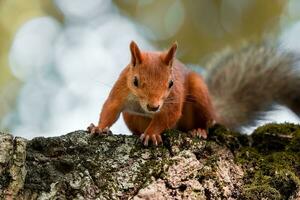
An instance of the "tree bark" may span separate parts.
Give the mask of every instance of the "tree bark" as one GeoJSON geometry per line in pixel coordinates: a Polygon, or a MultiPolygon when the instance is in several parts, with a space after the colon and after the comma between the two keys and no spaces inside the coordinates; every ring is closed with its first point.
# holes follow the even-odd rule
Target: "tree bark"
{"type": "Polygon", "coordinates": [[[146,199],[300,199],[300,153],[300,126],[291,124],[270,124],[259,128],[250,136],[230,131],[219,125],[212,127],[209,131],[209,138],[205,140],[191,137],[187,134],[172,130],[166,132],[163,137],[164,145],[157,147],[152,146],[144,147],[136,136],[115,135],[91,136],[84,131],[78,131],[61,136],[48,138],[40,137],[28,140],[8,134],[0,133],[0,199],[133,199],[137,200],[146,199]]]}

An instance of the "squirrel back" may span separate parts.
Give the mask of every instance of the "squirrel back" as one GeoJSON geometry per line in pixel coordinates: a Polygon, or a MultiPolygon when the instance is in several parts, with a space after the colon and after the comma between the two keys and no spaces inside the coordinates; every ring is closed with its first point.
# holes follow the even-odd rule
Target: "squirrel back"
{"type": "Polygon", "coordinates": [[[208,86],[211,96],[213,105],[216,111],[217,121],[225,125],[230,128],[237,128],[252,123],[260,118],[264,112],[271,108],[274,103],[283,105],[288,107],[300,117],[300,78],[299,61],[300,57],[293,53],[282,49],[278,46],[258,45],[248,45],[238,50],[226,49],[212,60],[208,65],[209,70],[206,82],[208,86]]]}

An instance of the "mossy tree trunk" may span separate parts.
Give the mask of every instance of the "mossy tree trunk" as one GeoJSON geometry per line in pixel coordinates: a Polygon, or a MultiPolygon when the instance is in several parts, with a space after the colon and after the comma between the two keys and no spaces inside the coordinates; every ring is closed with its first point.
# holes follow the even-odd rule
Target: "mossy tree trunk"
{"type": "Polygon", "coordinates": [[[289,124],[270,124],[257,129],[251,137],[228,131],[223,127],[217,125],[210,129],[208,140],[193,138],[186,134],[175,131],[169,131],[164,134],[164,146],[144,148],[136,136],[113,135],[92,137],[83,131],[77,131],[60,137],[46,138],[39,137],[29,141],[18,137],[14,138],[8,134],[0,133],[0,199],[7,199],[264,199],[300,199],[300,152],[300,126],[289,124]]]}

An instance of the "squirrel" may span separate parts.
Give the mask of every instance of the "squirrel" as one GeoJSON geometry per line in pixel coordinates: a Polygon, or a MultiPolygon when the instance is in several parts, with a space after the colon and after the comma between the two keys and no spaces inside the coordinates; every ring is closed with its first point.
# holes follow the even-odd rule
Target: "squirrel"
{"type": "Polygon", "coordinates": [[[106,134],[110,132],[110,128],[122,113],[125,123],[133,134],[138,135],[146,147],[151,140],[154,145],[162,143],[161,135],[163,131],[174,128],[183,131],[188,131],[194,136],[207,138],[207,129],[215,123],[220,123],[231,129],[235,129],[255,120],[275,102],[287,106],[299,116],[300,112],[300,74],[295,67],[300,58],[292,52],[284,51],[277,46],[259,45],[248,45],[237,51],[228,49],[216,56],[208,65],[209,70],[205,81],[199,74],[185,67],[176,57],[177,43],[173,44],[166,52],[153,52],[141,51],[133,40],[130,44],[131,61],[121,73],[103,106],[98,125],[91,124],[87,130],[92,134],[106,134]]]}

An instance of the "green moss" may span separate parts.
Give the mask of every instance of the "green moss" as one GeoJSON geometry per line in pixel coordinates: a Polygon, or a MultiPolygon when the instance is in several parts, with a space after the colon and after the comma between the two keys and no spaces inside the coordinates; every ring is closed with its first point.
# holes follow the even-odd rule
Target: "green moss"
{"type": "Polygon", "coordinates": [[[270,180],[270,185],[277,189],[282,195],[283,196],[286,198],[290,197],[298,187],[300,184],[299,177],[296,176],[292,171],[284,169],[283,169],[279,171],[276,171],[270,180]]]}
{"type": "Polygon", "coordinates": [[[300,129],[294,132],[294,136],[291,141],[290,143],[287,147],[287,149],[295,152],[300,152],[300,129]]]}
{"type": "Polygon", "coordinates": [[[270,124],[260,127],[254,131],[252,136],[254,145],[241,147],[236,153],[235,156],[236,162],[241,164],[243,167],[245,172],[244,181],[245,184],[243,194],[243,199],[259,199],[263,198],[272,199],[288,199],[299,186],[300,188],[300,154],[298,150],[300,145],[299,140],[299,136],[300,126],[286,123],[287,124],[270,124]]]}
{"type": "Polygon", "coordinates": [[[177,130],[167,130],[163,135],[164,146],[166,146],[169,150],[172,146],[176,146],[180,148],[184,149],[185,144],[184,144],[188,135],[187,133],[184,133],[177,130]]]}
{"type": "Polygon", "coordinates": [[[223,126],[218,124],[215,125],[209,129],[209,140],[211,140],[217,142],[218,144],[227,146],[229,149],[233,151],[240,148],[241,146],[245,146],[249,145],[249,139],[247,135],[244,135],[237,132],[231,131],[223,126]]]}
{"type": "Polygon", "coordinates": [[[138,159],[135,161],[139,162],[137,171],[138,176],[133,180],[132,181],[136,187],[137,188],[143,188],[150,184],[152,181],[152,177],[156,178],[157,179],[162,176],[163,176],[163,167],[164,165],[168,165],[170,164],[169,155],[169,150],[165,147],[167,146],[163,145],[155,146],[151,144],[147,147],[143,146],[143,145],[138,138],[137,138],[135,142],[131,147],[132,147],[129,153],[129,157],[131,158],[138,159]],[[143,163],[139,161],[139,157],[143,159],[143,163]]]}
{"type": "Polygon", "coordinates": [[[245,187],[243,192],[241,196],[242,196],[241,199],[246,200],[256,200],[263,199],[278,200],[282,199],[282,198],[279,192],[275,189],[267,185],[263,185],[259,186],[256,185],[252,186],[245,187]]]}
{"type": "Polygon", "coordinates": [[[299,132],[300,128],[300,126],[298,125],[287,123],[281,124],[277,124],[271,123],[260,127],[255,130],[252,135],[253,142],[253,146],[255,147],[262,152],[275,151],[281,151],[286,149],[286,148],[291,142],[295,137],[300,136],[299,132]]]}
{"type": "Polygon", "coordinates": [[[276,135],[291,135],[300,129],[300,125],[298,125],[290,123],[284,123],[280,124],[274,123],[270,123],[259,127],[253,132],[254,136],[256,134],[264,134],[268,133],[276,135]]]}

